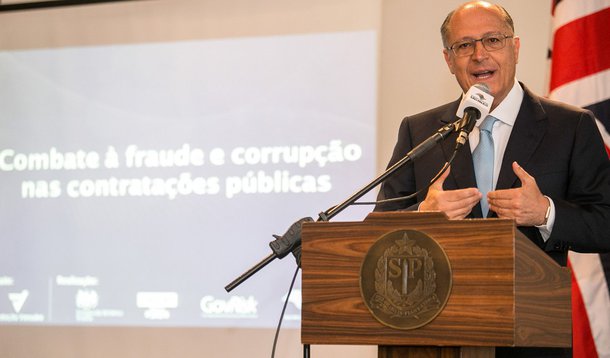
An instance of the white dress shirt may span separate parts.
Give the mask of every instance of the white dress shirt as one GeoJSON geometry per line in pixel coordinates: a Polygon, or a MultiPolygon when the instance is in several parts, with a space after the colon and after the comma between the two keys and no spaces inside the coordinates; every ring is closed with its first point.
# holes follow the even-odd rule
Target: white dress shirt
{"type": "MultiPolygon", "coordinates": [[[[514,85],[504,100],[492,111],[488,114],[498,119],[494,124],[492,134],[494,147],[493,191],[495,188],[499,174],[502,161],[507,144],[524,97],[524,92],[516,79],[514,85]]],[[[553,201],[547,197],[551,207],[549,217],[545,225],[537,226],[545,242],[550,236],[555,218],[555,209],[553,201]]],[[[477,122],[475,127],[469,135],[469,140],[471,152],[475,149],[479,142],[479,136],[480,134],[479,127],[484,118],[480,118],[477,122]]]]}

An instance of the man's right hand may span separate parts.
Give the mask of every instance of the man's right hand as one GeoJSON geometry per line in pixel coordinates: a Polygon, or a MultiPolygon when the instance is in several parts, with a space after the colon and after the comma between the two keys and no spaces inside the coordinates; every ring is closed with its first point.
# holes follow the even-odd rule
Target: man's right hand
{"type": "Polygon", "coordinates": [[[430,187],[426,197],[419,207],[419,211],[439,211],[444,212],[450,220],[463,219],[470,213],[472,209],[481,199],[482,195],[477,188],[472,188],[444,191],[443,185],[450,172],[449,167],[442,176],[434,183],[430,187]]]}

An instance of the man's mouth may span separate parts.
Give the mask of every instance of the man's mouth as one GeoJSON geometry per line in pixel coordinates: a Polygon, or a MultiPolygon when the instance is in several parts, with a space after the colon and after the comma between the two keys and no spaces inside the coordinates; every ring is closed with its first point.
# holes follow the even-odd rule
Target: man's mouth
{"type": "Polygon", "coordinates": [[[495,72],[496,71],[488,70],[484,70],[486,71],[482,71],[474,72],[473,75],[475,77],[478,79],[486,79],[491,77],[495,72]]]}

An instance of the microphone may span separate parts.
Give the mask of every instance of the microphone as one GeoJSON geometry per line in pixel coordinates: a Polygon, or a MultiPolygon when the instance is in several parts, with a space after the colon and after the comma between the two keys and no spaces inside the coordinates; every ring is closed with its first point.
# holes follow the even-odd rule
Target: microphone
{"type": "Polygon", "coordinates": [[[456,141],[456,145],[455,150],[457,150],[467,142],[469,133],[471,132],[475,125],[477,119],[486,117],[489,114],[494,98],[490,93],[487,85],[483,83],[479,83],[472,86],[464,96],[456,113],[457,116],[462,118],[459,124],[460,133],[456,141]]]}

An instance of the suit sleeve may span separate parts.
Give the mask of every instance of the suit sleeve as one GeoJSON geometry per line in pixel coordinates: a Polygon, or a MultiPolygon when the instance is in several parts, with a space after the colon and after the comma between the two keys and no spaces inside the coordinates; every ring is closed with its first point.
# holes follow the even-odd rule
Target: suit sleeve
{"type": "MultiPolygon", "coordinates": [[[[382,200],[410,195],[416,191],[416,185],[414,171],[414,164],[411,162],[406,164],[382,183],[377,200],[382,200]]],[[[404,118],[401,123],[398,135],[398,139],[391,158],[387,168],[389,168],[405,156],[413,147],[413,143],[408,118],[404,118]]],[[[377,204],[374,211],[415,210],[417,207],[417,199],[413,199],[381,204],[377,204]]]]}
{"type": "Polygon", "coordinates": [[[563,198],[552,198],[556,208],[556,217],[553,231],[546,244],[546,250],[572,250],[582,252],[610,252],[610,162],[593,116],[590,112],[582,112],[574,136],[572,153],[569,164],[567,192],[563,198]]]}

